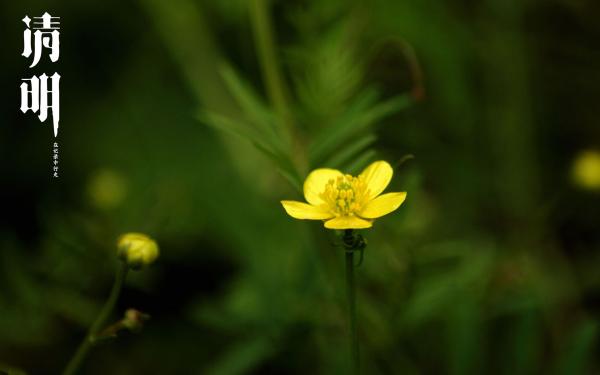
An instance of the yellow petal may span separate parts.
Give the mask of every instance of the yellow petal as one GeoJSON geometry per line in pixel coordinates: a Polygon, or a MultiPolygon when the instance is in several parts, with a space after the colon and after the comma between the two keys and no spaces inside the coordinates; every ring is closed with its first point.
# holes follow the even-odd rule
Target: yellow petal
{"type": "Polygon", "coordinates": [[[355,216],[342,216],[331,219],[325,222],[324,226],[329,229],[357,229],[370,228],[372,225],[371,221],[365,220],[355,216]]]}
{"type": "Polygon", "coordinates": [[[319,195],[325,191],[325,187],[329,180],[334,179],[334,180],[338,177],[344,175],[339,171],[334,169],[322,168],[313,171],[309,174],[304,183],[304,194],[306,201],[315,206],[318,206],[326,202],[321,199],[319,195]]]}
{"type": "Polygon", "coordinates": [[[282,204],[287,213],[294,218],[298,219],[319,220],[323,220],[331,218],[333,215],[325,210],[305,203],[294,201],[281,201],[282,204]]]}
{"type": "Polygon", "coordinates": [[[360,214],[361,217],[369,219],[374,219],[385,215],[392,212],[398,208],[404,201],[406,197],[406,192],[394,192],[392,193],[387,193],[377,197],[371,201],[367,203],[360,214]]]}
{"type": "Polygon", "coordinates": [[[384,191],[391,179],[393,174],[393,170],[389,163],[385,161],[375,161],[366,168],[363,171],[360,175],[364,180],[367,186],[369,193],[367,198],[372,199],[384,191]]]}

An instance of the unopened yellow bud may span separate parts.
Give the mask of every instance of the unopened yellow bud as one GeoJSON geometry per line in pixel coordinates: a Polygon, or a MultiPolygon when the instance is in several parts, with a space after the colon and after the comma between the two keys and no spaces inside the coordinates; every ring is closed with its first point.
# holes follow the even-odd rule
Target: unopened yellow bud
{"type": "Polygon", "coordinates": [[[117,242],[118,252],[118,256],[124,261],[133,269],[138,269],[148,265],[154,261],[159,256],[159,248],[156,242],[145,234],[139,233],[127,233],[121,236],[120,236],[117,242]]]}

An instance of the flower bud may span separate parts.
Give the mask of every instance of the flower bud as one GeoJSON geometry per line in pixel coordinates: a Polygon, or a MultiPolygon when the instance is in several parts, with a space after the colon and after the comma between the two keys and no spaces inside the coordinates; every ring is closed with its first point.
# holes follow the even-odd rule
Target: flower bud
{"type": "Polygon", "coordinates": [[[128,329],[133,332],[139,332],[142,328],[144,322],[150,318],[150,316],[138,310],[131,308],[126,310],[124,317],[121,322],[121,324],[124,328],[128,329]]]}
{"type": "Polygon", "coordinates": [[[117,242],[118,252],[118,256],[124,261],[133,269],[139,269],[152,263],[159,256],[159,249],[156,242],[145,234],[131,232],[120,236],[117,242]]]}

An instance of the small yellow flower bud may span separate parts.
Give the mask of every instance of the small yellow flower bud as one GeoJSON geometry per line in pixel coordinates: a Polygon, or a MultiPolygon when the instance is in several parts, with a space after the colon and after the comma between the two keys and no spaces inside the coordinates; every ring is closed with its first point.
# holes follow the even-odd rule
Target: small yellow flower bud
{"type": "Polygon", "coordinates": [[[587,150],[580,153],[573,162],[572,172],[573,180],[579,187],[590,190],[600,190],[600,151],[592,150],[587,150]]]}
{"type": "Polygon", "coordinates": [[[131,232],[120,236],[117,242],[118,252],[118,256],[124,261],[133,269],[138,269],[148,265],[154,261],[159,256],[159,248],[156,242],[152,239],[144,234],[131,232]]]}

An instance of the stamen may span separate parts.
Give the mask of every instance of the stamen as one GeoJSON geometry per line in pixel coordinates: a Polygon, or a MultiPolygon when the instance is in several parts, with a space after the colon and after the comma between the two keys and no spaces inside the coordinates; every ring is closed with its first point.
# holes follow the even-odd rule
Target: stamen
{"type": "Polygon", "coordinates": [[[330,179],[325,186],[323,191],[320,196],[326,203],[330,211],[337,216],[353,216],[361,210],[365,203],[366,198],[368,195],[368,189],[366,189],[366,185],[361,177],[355,177],[348,175],[339,176],[335,179],[330,179]]]}

